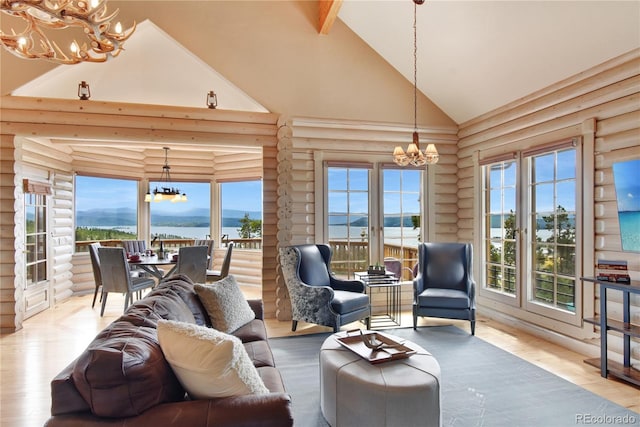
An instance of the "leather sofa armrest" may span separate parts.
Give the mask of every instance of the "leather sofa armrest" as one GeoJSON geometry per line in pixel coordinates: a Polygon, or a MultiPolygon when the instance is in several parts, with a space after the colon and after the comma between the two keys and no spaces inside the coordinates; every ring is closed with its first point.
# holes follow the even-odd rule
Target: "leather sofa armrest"
{"type": "Polygon", "coordinates": [[[254,312],[256,316],[256,319],[264,320],[263,302],[262,299],[248,299],[247,302],[248,302],[250,307],[254,312]]]}
{"type": "Polygon", "coordinates": [[[51,414],[54,415],[86,411],[90,410],[89,406],[78,391],[73,381],[72,374],[76,361],[75,360],[62,370],[59,374],[55,376],[51,382],[51,395],[52,399],[51,408],[51,414]]]}

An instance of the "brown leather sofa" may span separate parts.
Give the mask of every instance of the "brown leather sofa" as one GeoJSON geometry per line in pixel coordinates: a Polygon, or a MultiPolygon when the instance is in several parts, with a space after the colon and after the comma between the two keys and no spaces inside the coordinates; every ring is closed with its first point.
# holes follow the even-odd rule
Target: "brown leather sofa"
{"type": "Polygon", "coordinates": [[[99,333],[80,356],[55,377],[51,382],[52,396],[51,417],[45,422],[46,427],[139,426],[217,426],[242,427],[246,426],[283,427],[294,425],[290,397],[285,391],[280,373],[275,367],[264,324],[261,300],[248,300],[257,317],[233,333],[243,343],[270,394],[250,395],[204,400],[190,400],[165,359],[157,339],[156,326],[159,318],[194,323],[211,327],[209,317],[193,289],[193,283],[185,276],[176,276],[171,280],[163,282],[142,299],[133,304],[123,315],[99,333]]]}

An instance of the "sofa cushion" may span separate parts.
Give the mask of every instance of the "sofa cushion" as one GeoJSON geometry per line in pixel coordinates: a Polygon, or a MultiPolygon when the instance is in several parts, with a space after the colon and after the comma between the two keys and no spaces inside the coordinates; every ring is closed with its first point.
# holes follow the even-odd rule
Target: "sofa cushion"
{"type": "Polygon", "coordinates": [[[170,288],[159,288],[153,290],[144,298],[135,302],[118,320],[127,321],[138,326],[142,326],[155,327],[158,320],[163,319],[195,323],[196,321],[191,310],[183,300],[178,293],[170,288]]]}
{"type": "Polygon", "coordinates": [[[157,287],[157,289],[168,288],[176,292],[190,309],[194,317],[196,325],[211,326],[211,322],[206,311],[194,289],[194,284],[188,276],[180,274],[170,276],[168,279],[163,280],[157,287]]]}
{"type": "Polygon", "coordinates": [[[73,381],[80,395],[84,398],[93,414],[102,417],[118,418],[135,416],[160,403],[184,400],[185,392],[165,358],[159,346],[155,327],[137,326],[125,321],[116,321],[100,332],[84,352],[77,358],[72,374],[73,381]]]}
{"type": "Polygon", "coordinates": [[[231,333],[255,319],[255,313],[251,308],[239,287],[233,275],[229,275],[221,280],[214,283],[205,285],[195,284],[194,289],[206,309],[211,321],[212,327],[226,333],[231,333]]]}
{"type": "Polygon", "coordinates": [[[187,323],[164,320],[159,320],[158,325],[158,339],[166,358],[180,381],[191,397],[195,399],[201,399],[237,396],[249,394],[265,394],[269,392],[239,339],[214,329],[187,323]]]}

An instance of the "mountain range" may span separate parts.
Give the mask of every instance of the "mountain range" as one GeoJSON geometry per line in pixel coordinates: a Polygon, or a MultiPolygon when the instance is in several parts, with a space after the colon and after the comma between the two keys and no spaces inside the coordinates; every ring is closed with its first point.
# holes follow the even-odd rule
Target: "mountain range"
{"type": "MultiPolygon", "coordinates": [[[[137,214],[135,209],[125,208],[115,208],[113,209],[94,209],[79,211],[76,212],[76,225],[81,227],[94,226],[132,226],[137,224],[137,214]]],[[[172,214],[152,213],[151,218],[151,225],[158,226],[207,227],[210,225],[209,210],[202,208],[195,208],[179,214],[172,214]]],[[[223,211],[223,227],[235,227],[240,225],[240,220],[248,213],[250,219],[261,219],[262,215],[260,211],[247,211],[229,209],[223,211]]]]}

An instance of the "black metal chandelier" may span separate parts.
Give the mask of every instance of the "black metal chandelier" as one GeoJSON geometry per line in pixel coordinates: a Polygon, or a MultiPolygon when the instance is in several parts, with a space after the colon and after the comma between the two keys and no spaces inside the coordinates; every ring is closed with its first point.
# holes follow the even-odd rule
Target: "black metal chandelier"
{"type": "Polygon", "coordinates": [[[164,201],[179,202],[184,202],[188,201],[186,193],[181,193],[179,189],[171,185],[170,167],[168,163],[168,155],[169,147],[162,147],[165,151],[165,162],[162,168],[162,172],[160,180],[161,184],[160,188],[156,187],[153,191],[153,197],[150,191],[145,195],[145,202],[160,202],[164,201]]]}

